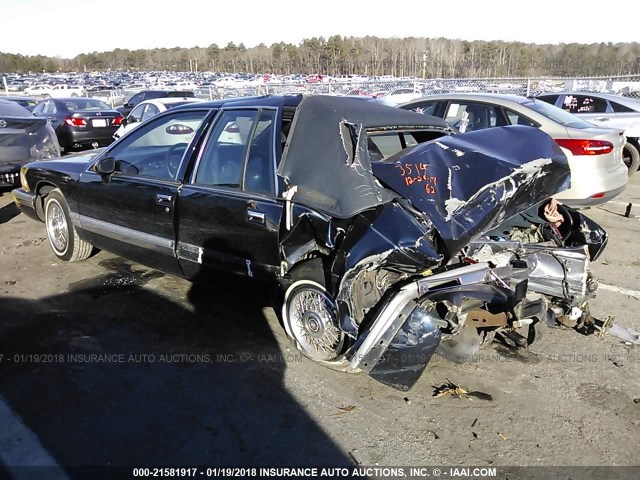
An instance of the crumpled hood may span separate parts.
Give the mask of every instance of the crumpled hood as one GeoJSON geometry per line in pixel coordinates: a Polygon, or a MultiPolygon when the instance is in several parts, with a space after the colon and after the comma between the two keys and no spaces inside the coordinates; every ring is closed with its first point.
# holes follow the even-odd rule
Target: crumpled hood
{"type": "Polygon", "coordinates": [[[453,255],[476,237],[497,226],[503,221],[570,187],[570,172],[567,159],[552,138],[537,128],[520,126],[490,128],[490,129],[445,137],[402,151],[380,163],[372,162],[373,173],[383,184],[410,201],[414,206],[428,217],[446,245],[449,255],[453,255]]]}

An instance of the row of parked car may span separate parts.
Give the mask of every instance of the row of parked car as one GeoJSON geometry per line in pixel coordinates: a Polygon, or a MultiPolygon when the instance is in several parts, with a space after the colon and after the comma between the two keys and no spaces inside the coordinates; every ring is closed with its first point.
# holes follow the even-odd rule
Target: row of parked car
{"type": "MultiPolygon", "coordinates": [[[[279,288],[273,303],[293,344],[314,361],[346,372],[363,372],[401,391],[413,387],[435,352],[452,359],[470,358],[495,338],[515,347],[525,347],[537,340],[543,324],[575,319],[583,326],[593,322],[586,302],[598,287],[587,267],[606,248],[607,232],[585,216],[552,198],[568,188],[573,175],[564,152],[578,151],[568,128],[552,137],[543,131],[546,116],[521,113],[509,104],[486,112],[479,120],[462,98],[423,100],[437,102],[397,108],[351,97],[290,95],[186,103],[155,114],[105,148],[56,159],[29,163],[20,170],[20,187],[12,191],[17,204],[26,215],[43,223],[54,255],[60,261],[81,261],[101,249],[196,282],[221,282],[228,273],[270,282],[279,288]],[[452,126],[446,120],[412,110],[449,113],[452,126]]],[[[627,173],[620,156],[625,136],[610,132],[579,137],[582,155],[608,159],[612,169],[627,173]]]]}
{"type": "MultiPolygon", "coordinates": [[[[460,133],[501,126],[516,125],[534,126],[549,134],[563,150],[572,168],[572,188],[558,195],[558,199],[575,206],[586,206],[602,203],[614,197],[624,189],[628,176],[636,172],[640,163],[638,139],[640,135],[640,122],[636,124],[634,114],[640,115],[640,101],[624,97],[568,92],[543,95],[533,98],[511,95],[458,93],[454,94],[430,95],[398,106],[402,108],[441,118],[460,133]],[[603,108],[607,114],[599,113],[603,108]],[[620,128],[610,128],[614,124],[620,128]]],[[[47,98],[34,105],[25,105],[25,97],[9,97],[5,99],[22,105],[32,113],[24,111],[17,116],[46,119],[54,129],[55,136],[62,152],[106,146],[143,122],[171,108],[200,100],[195,98],[193,92],[148,90],[137,93],[122,106],[114,109],[99,100],[83,97],[47,98]]],[[[0,167],[5,183],[17,181],[19,165],[33,158],[30,145],[29,152],[24,148],[19,155],[15,149],[10,157],[4,154],[4,167],[0,167]]],[[[56,155],[55,147],[32,149],[37,155],[56,155]]],[[[386,100],[360,97],[361,101],[385,103],[386,100]]],[[[8,130],[0,130],[5,132],[2,138],[5,144],[9,141],[8,130]]],[[[4,114],[5,122],[13,122],[10,115],[4,114]]]]}

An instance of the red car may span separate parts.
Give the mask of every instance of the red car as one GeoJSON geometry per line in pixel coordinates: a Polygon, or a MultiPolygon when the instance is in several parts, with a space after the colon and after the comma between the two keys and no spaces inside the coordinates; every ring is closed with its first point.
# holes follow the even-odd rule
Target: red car
{"type": "Polygon", "coordinates": [[[313,74],[315,75],[308,75],[306,78],[306,82],[309,83],[322,83],[323,79],[323,76],[318,74],[313,74]]]}

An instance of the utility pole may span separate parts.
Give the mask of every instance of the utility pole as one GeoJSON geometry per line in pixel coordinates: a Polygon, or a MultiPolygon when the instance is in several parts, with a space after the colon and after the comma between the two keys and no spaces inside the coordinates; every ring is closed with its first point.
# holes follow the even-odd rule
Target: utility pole
{"type": "Polygon", "coordinates": [[[426,70],[427,56],[427,52],[423,52],[422,57],[422,78],[423,80],[426,79],[426,70]]]}

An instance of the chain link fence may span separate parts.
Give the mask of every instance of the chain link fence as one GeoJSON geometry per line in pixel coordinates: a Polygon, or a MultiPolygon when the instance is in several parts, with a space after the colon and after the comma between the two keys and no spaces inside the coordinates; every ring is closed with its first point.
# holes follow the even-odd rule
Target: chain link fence
{"type": "MultiPolygon", "coordinates": [[[[194,90],[196,97],[208,100],[271,94],[300,94],[309,95],[318,94],[351,95],[374,97],[389,97],[392,101],[394,96],[398,96],[398,103],[433,94],[450,93],[454,92],[512,94],[527,96],[533,96],[537,94],[566,91],[579,91],[615,94],[640,99],[640,74],[614,77],[556,78],[489,78],[415,79],[380,78],[364,81],[352,81],[340,79],[313,77],[313,81],[301,81],[282,83],[270,81],[260,81],[250,82],[229,80],[223,84],[202,86],[194,90]]],[[[119,90],[87,91],[87,96],[100,99],[112,107],[118,107],[140,90],[119,90]]]]}
{"type": "Polygon", "coordinates": [[[386,79],[363,81],[326,81],[286,83],[266,82],[259,85],[243,86],[243,84],[219,86],[209,86],[195,91],[197,97],[208,99],[212,99],[271,94],[306,94],[362,95],[376,97],[400,95],[421,97],[432,94],[460,92],[510,94],[532,96],[541,93],[568,91],[594,92],[615,94],[640,99],[640,75],[635,76],[576,78],[525,78],[441,79],[386,79]]]}

